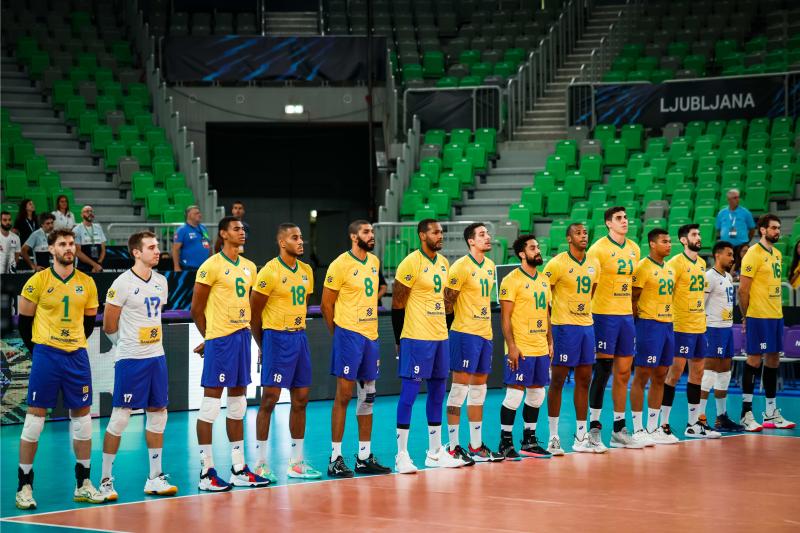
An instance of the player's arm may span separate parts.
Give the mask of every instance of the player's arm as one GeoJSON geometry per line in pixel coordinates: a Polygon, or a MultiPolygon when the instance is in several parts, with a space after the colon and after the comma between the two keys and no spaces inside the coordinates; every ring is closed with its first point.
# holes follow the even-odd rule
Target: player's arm
{"type": "Polygon", "coordinates": [[[262,343],[263,326],[262,325],[262,313],[268,301],[268,296],[253,289],[250,296],[251,318],[250,322],[252,335],[260,350],[262,343]]]}
{"type": "MultiPolygon", "coordinates": [[[[208,284],[195,283],[193,291],[191,306],[191,316],[200,334],[205,338],[206,328],[206,321],[205,312],[211,288],[208,284]]],[[[204,349],[204,341],[193,350],[196,353],[202,354],[204,349]]]]}
{"type": "Polygon", "coordinates": [[[33,322],[37,307],[37,304],[29,300],[23,296],[24,297],[19,298],[19,319],[18,326],[21,337],[25,345],[32,354],[33,350],[32,331],[33,322]]]}
{"type": "Polygon", "coordinates": [[[514,307],[514,302],[509,300],[500,300],[501,312],[501,327],[505,342],[508,349],[508,359],[511,370],[516,370],[518,366],[518,362],[521,354],[515,343],[511,320],[514,307]]]}
{"type": "Polygon", "coordinates": [[[332,335],[334,331],[334,320],[335,306],[339,291],[337,291],[327,287],[323,287],[322,299],[321,300],[320,309],[326,324],[332,335]]]}
{"type": "Polygon", "coordinates": [[[638,318],[639,311],[638,307],[638,303],[643,289],[640,287],[634,286],[632,289],[632,314],[634,318],[638,318]]]}
{"type": "Polygon", "coordinates": [[[378,273],[379,277],[379,286],[377,295],[378,305],[382,305],[381,302],[382,297],[385,296],[388,289],[388,285],[384,276],[382,272],[379,267],[378,273]]]}
{"type": "Polygon", "coordinates": [[[30,256],[31,248],[27,243],[22,246],[21,254],[22,258],[31,270],[37,271],[45,269],[44,268],[34,264],[30,256]]]}
{"type": "Polygon", "coordinates": [[[447,326],[449,329],[454,319],[454,307],[461,291],[452,289],[446,287],[444,291],[445,310],[447,326]]]}
{"type": "Polygon", "coordinates": [[[552,330],[552,322],[551,318],[552,306],[548,306],[547,323],[548,321],[547,330],[547,336],[548,348],[549,356],[552,362],[554,354],[554,346],[552,330]]]}
{"type": "Polygon", "coordinates": [[[744,326],[748,308],[749,308],[749,301],[753,278],[742,275],[740,278],[740,283],[738,293],[739,306],[742,316],[742,322],[744,326]]]}
{"type": "Polygon", "coordinates": [[[396,345],[399,345],[400,339],[404,325],[405,309],[411,290],[411,288],[396,280],[393,285],[392,302],[392,322],[396,345]]]}
{"type": "Polygon", "coordinates": [[[182,246],[181,242],[175,241],[177,242],[173,242],[172,248],[173,270],[176,271],[181,271],[180,260],[180,251],[182,246]]]}
{"type": "Polygon", "coordinates": [[[103,330],[112,342],[116,343],[116,339],[118,339],[119,321],[122,308],[119,306],[106,302],[103,317],[103,330]]]}

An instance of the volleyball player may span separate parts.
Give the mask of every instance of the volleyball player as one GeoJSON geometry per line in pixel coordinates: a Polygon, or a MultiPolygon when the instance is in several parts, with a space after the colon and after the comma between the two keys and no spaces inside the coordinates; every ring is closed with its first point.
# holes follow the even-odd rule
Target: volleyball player
{"type": "Polygon", "coordinates": [[[218,225],[218,238],[223,241],[222,249],[201,264],[197,272],[191,306],[191,314],[197,328],[206,340],[194,350],[204,357],[201,384],[205,390],[197,421],[197,432],[201,463],[201,473],[198,489],[205,491],[229,491],[232,485],[248,487],[267,485],[270,481],[251,472],[245,461],[243,438],[243,419],[247,409],[246,389],[251,380],[251,345],[249,293],[256,275],[256,265],[238,253],[245,240],[244,226],[237,218],[228,216],[221,219],[218,225]],[[221,397],[226,387],[228,392],[227,401],[226,428],[231,447],[232,466],[229,484],[219,477],[214,467],[212,448],[212,427],[220,411],[221,397]]]}
{"type": "Polygon", "coordinates": [[[503,456],[491,450],[483,443],[482,434],[483,407],[486,397],[488,376],[491,370],[492,347],[491,306],[491,292],[495,282],[496,265],[485,254],[491,250],[491,236],[483,223],[477,222],[468,225],[464,230],[464,237],[470,252],[456,261],[449,267],[448,282],[444,292],[445,306],[448,321],[452,320],[449,337],[450,353],[450,368],[453,380],[447,402],[449,451],[452,456],[462,460],[467,466],[479,462],[494,462],[504,460],[503,456]],[[466,398],[469,423],[469,443],[467,452],[459,443],[459,428],[461,408],[466,398]]]}
{"type": "Polygon", "coordinates": [[[359,439],[355,467],[355,472],[367,474],[389,474],[391,469],[380,464],[371,452],[371,436],[373,420],[373,409],[380,366],[380,358],[378,342],[378,297],[380,264],[378,258],[370,252],[374,249],[375,239],[372,225],[367,220],[356,220],[348,226],[351,248],[337,257],[329,266],[325,278],[321,306],[321,311],[326,324],[333,335],[333,344],[331,358],[331,374],[336,376],[337,386],[331,414],[332,451],[327,474],[332,477],[353,477],[354,473],[345,463],[342,453],[342,441],[345,425],[347,407],[355,389],[357,393],[356,413],[358,425],[359,439]]]}
{"type": "Polygon", "coordinates": [[[464,465],[463,461],[452,457],[442,445],[441,436],[442,407],[446,390],[446,381],[449,371],[449,347],[443,290],[447,280],[449,264],[446,258],[437,252],[442,248],[443,236],[441,223],[432,219],[423,219],[417,226],[420,248],[403,259],[397,268],[392,298],[392,325],[399,352],[398,374],[401,379],[401,391],[397,409],[397,452],[395,468],[398,473],[415,473],[417,469],[408,452],[408,438],[413,404],[418,393],[423,379],[427,380],[427,396],[426,411],[428,422],[429,445],[425,462],[425,466],[452,468],[464,465]]]}
{"type": "Polygon", "coordinates": [[[112,467],[120,444],[122,432],[127,428],[132,409],[146,409],[145,440],[147,445],[150,467],[144,488],[145,494],[160,495],[172,495],[177,493],[177,487],[169,483],[162,469],[163,435],[167,421],[168,383],[167,365],[162,339],[161,311],[168,298],[168,286],[166,278],[152,269],[159,263],[160,253],[156,234],[146,231],[132,234],[128,241],[128,248],[135,261],[133,267],[116,278],[107,292],[103,318],[103,328],[108,337],[116,345],[112,410],[105,432],[100,490],[108,501],[117,500],[118,496],[113,483],[112,467]]]}
{"type": "Polygon", "coordinates": [[[91,277],[74,268],[76,246],[73,233],[68,230],[55,230],[48,235],[48,250],[55,260],[50,268],[35,273],[24,285],[19,302],[19,329],[23,342],[32,355],[27,397],[27,412],[22,430],[19,451],[18,485],[15,505],[22,510],[34,510],[37,504],[33,496],[33,463],[48,409],[56,408],[59,389],[63,395],[63,404],[69,411],[72,442],[76,460],[75,468],[76,484],[73,499],[78,502],[103,503],[106,499],[90,482],[90,466],[92,425],[90,411],[92,400],[92,376],[87,350],[87,340],[93,331],[98,305],[96,285],[91,277]]]}

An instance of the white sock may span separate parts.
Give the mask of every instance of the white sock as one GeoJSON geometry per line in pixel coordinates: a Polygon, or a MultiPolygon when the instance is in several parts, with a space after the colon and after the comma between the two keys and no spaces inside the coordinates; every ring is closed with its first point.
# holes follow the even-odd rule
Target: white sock
{"type": "Polygon", "coordinates": [[[501,431],[510,433],[513,432],[513,425],[502,425],[501,423],[501,431]]]}
{"type": "Polygon", "coordinates": [[[474,449],[478,449],[482,444],[482,421],[469,421],[470,427],[470,446],[474,449]]]}
{"type": "Polygon", "coordinates": [[[358,457],[361,461],[368,459],[371,454],[371,441],[359,441],[358,457]]]}
{"type": "Polygon", "coordinates": [[[642,418],[643,412],[641,411],[632,411],[633,430],[636,432],[643,430],[642,418]]]}
{"type": "Polygon", "coordinates": [[[256,464],[262,464],[266,463],[266,456],[267,440],[262,441],[258,440],[256,442],[257,459],[256,464]]]}
{"type": "Polygon", "coordinates": [[[576,427],[575,438],[578,440],[583,440],[586,434],[586,420],[576,420],[576,427]]]}
{"type": "Polygon", "coordinates": [[[205,473],[209,469],[214,467],[213,455],[212,450],[212,444],[206,445],[200,445],[201,473],[205,473]]]}
{"type": "Polygon", "coordinates": [[[242,469],[245,463],[244,454],[244,448],[243,441],[234,441],[230,443],[231,447],[232,466],[234,470],[238,471],[242,469]]]}
{"type": "Polygon", "coordinates": [[[744,402],[748,402],[752,403],[753,399],[753,394],[742,394],[742,401],[744,402]]]}
{"type": "Polygon", "coordinates": [[[397,428],[397,440],[398,452],[407,452],[407,445],[408,441],[409,429],[407,428],[397,428]]]}
{"type": "Polygon", "coordinates": [[[697,424],[699,416],[700,411],[699,410],[699,404],[688,404],[688,424],[693,425],[697,424]]]}
{"type": "Polygon", "coordinates": [[[154,449],[148,448],[149,463],[150,469],[149,474],[149,478],[153,479],[162,473],[162,448],[154,449]]]}
{"type": "Polygon", "coordinates": [[[777,406],[776,405],[776,398],[765,398],[766,406],[765,415],[766,413],[769,417],[770,416],[775,413],[774,412],[777,406]]]}
{"type": "Polygon", "coordinates": [[[548,417],[550,437],[551,439],[555,436],[558,436],[558,432],[559,418],[558,416],[554,417],[548,417]]]}
{"type": "Polygon", "coordinates": [[[658,427],[658,423],[659,409],[649,408],[648,409],[647,431],[651,433],[655,431],[658,427]]]}
{"type": "Polygon", "coordinates": [[[600,409],[590,408],[590,421],[599,421],[602,410],[603,409],[600,409]]]}
{"type": "Polygon", "coordinates": [[[27,475],[32,469],[33,464],[19,464],[20,469],[24,472],[23,473],[27,475]]]}
{"type": "Polygon", "coordinates": [[[664,425],[668,425],[669,423],[669,419],[672,406],[668,406],[662,405],[660,409],[661,413],[661,424],[664,425]]]}
{"type": "Polygon", "coordinates": [[[338,457],[342,456],[342,443],[340,442],[332,442],[331,462],[335,461],[338,457]]]}
{"type": "Polygon", "coordinates": [[[76,459],[76,461],[77,463],[82,465],[84,468],[89,469],[90,467],[90,459],[76,459]]]}
{"type": "Polygon", "coordinates": [[[699,410],[700,414],[704,414],[706,413],[707,403],[707,399],[708,398],[704,399],[701,398],[699,405],[699,410]]]}
{"type": "Polygon", "coordinates": [[[625,419],[625,413],[623,412],[618,412],[614,411],[613,414],[613,418],[614,422],[625,419]]]}
{"type": "MultiPolygon", "coordinates": [[[[112,454],[102,453],[102,466],[101,481],[108,478],[112,477],[112,469],[116,454],[112,454]]],[[[23,470],[24,473],[24,467],[23,470]]]]}
{"type": "Polygon", "coordinates": [[[531,423],[525,422],[524,421],[523,426],[525,430],[530,430],[535,432],[537,423],[535,422],[531,423]]]}
{"type": "Polygon", "coordinates": [[[291,461],[294,463],[302,461],[304,456],[303,457],[304,438],[297,439],[291,438],[291,461]]]}
{"type": "Polygon", "coordinates": [[[434,452],[438,451],[442,447],[441,440],[441,425],[428,425],[429,439],[429,451],[434,452]]]}
{"type": "Polygon", "coordinates": [[[449,449],[454,450],[459,444],[459,424],[448,424],[448,433],[449,449]]]}
{"type": "Polygon", "coordinates": [[[716,405],[717,411],[717,416],[721,415],[726,414],[726,407],[727,397],[725,398],[715,398],[716,405]]]}

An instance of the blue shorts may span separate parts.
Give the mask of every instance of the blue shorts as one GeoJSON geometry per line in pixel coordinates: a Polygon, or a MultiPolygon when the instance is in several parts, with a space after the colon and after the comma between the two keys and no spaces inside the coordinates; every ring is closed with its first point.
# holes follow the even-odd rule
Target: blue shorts
{"type": "Polygon", "coordinates": [[[778,319],[756,318],[747,317],[746,322],[746,353],[749,355],[756,355],[768,353],[775,353],[783,351],[783,334],[784,322],[783,318],[778,319]]]}
{"type": "Polygon", "coordinates": [[[35,344],[32,356],[32,365],[30,371],[27,398],[27,403],[29,407],[52,408],[56,407],[59,390],[62,394],[64,407],[68,409],[77,409],[92,405],[92,382],[91,369],[87,351],[83,347],[70,353],[44,344],[35,344]]]}
{"type": "Polygon", "coordinates": [[[149,407],[166,407],[168,403],[168,378],[166,358],[163,354],[162,356],[141,359],[120,359],[115,364],[115,371],[112,406],[135,409],[141,409],[149,407]]]}
{"type": "Polygon", "coordinates": [[[217,388],[222,387],[244,387],[251,383],[250,371],[251,367],[251,333],[249,329],[243,328],[229,335],[205,341],[203,369],[201,379],[201,386],[217,388]]]}
{"type": "Polygon", "coordinates": [[[331,375],[350,380],[371,381],[376,380],[379,374],[380,364],[379,344],[377,340],[372,340],[359,333],[335,326],[331,359],[331,375]]]}
{"type": "Polygon", "coordinates": [[[554,357],[552,363],[555,366],[575,367],[581,365],[589,365],[595,363],[595,334],[593,326],[564,325],[552,325],[554,357]]]}
{"type": "Polygon", "coordinates": [[[603,354],[619,356],[633,356],[635,349],[635,327],[632,315],[615,315],[593,314],[594,324],[594,332],[596,340],[596,351],[603,354]]]}
{"type": "Polygon", "coordinates": [[[493,350],[492,341],[484,338],[480,336],[451,330],[449,336],[450,370],[454,372],[466,372],[472,374],[489,374],[491,371],[491,362],[493,350]]]}
{"type": "Polygon", "coordinates": [[[292,388],[302,388],[309,387],[312,382],[312,370],[310,352],[305,330],[293,331],[282,331],[263,329],[262,348],[263,359],[261,374],[261,385],[265,387],[292,388]]]}
{"type": "Polygon", "coordinates": [[[634,365],[641,367],[654,367],[661,366],[668,367],[672,365],[675,348],[675,341],[672,322],[662,322],[649,319],[636,319],[636,352],[634,358],[634,365]]]}
{"type": "Polygon", "coordinates": [[[514,371],[510,368],[507,357],[505,361],[504,382],[507,385],[515,385],[527,387],[543,387],[549,385],[550,381],[550,365],[551,361],[549,356],[544,355],[542,356],[529,356],[520,358],[518,362],[518,368],[514,371]]]}
{"type": "Polygon", "coordinates": [[[413,379],[446,379],[449,373],[449,339],[435,341],[401,338],[399,348],[399,354],[398,377],[413,379]]]}
{"type": "Polygon", "coordinates": [[[734,354],[733,331],[731,327],[715,328],[717,327],[708,327],[706,332],[707,348],[706,357],[711,358],[718,358],[729,359],[733,358],[734,354]]]}
{"type": "Polygon", "coordinates": [[[674,334],[675,342],[675,356],[690,359],[700,359],[704,358],[707,352],[707,345],[705,333],[685,333],[676,331],[674,334]]]}

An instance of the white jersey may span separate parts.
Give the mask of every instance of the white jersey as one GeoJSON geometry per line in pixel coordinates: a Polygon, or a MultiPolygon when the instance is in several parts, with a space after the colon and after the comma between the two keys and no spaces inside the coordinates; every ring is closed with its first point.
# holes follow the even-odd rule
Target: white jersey
{"type": "Polygon", "coordinates": [[[706,279],[705,288],[705,306],[707,323],[707,327],[724,328],[732,327],[733,322],[734,290],[731,274],[727,273],[722,274],[712,267],[706,271],[705,275],[706,279]]]}
{"type": "Polygon", "coordinates": [[[16,253],[21,252],[21,246],[19,236],[12,232],[9,232],[8,236],[5,236],[0,233],[0,273],[4,274],[12,272],[16,265],[16,253]]]}
{"type": "Polygon", "coordinates": [[[118,328],[119,338],[117,343],[116,360],[125,359],[142,359],[164,355],[162,336],[161,311],[167,300],[168,294],[168,286],[166,278],[153,270],[149,280],[144,280],[135,274],[131,269],[116,278],[106,295],[106,304],[114,305],[122,308],[118,328]]]}

